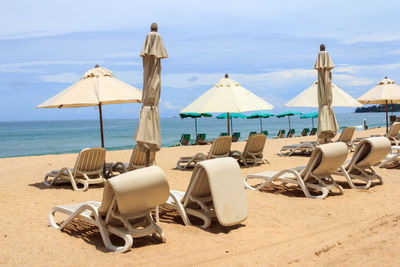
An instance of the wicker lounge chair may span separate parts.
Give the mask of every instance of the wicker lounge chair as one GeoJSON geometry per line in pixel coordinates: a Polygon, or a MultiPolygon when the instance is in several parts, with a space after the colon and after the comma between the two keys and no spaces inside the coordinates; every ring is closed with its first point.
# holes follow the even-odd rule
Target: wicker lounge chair
{"type": "Polygon", "coordinates": [[[198,162],[208,159],[218,158],[223,157],[228,157],[230,152],[230,149],[232,141],[232,137],[230,136],[222,136],[215,139],[207,155],[202,153],[198,153],[191,157],[181,157],[178,161],[176,167],[179,169],[185,169],[188,167],[193,166],[198,162]]]}
{"type": "Polygon", "coordinates": [[[171,190],[169,200],[163,205],[171,208],[176,209],[180,214],[185,225],[191,225],[189,215],[197,217],[205,221],[201,228],[208,228],[211,224],[211,218],[216,217],[221,225],[225,226],[229,226],[238,224],[246,219],[248,213],[246,196],[241,177],[240,168],[236,161],[231,157],[203,161],[197,164],[193,171],[192,176],[187,189],[185,192],[171,190]]]}
{"type": "MultiPolygon", "coordinates": [[[[114,175],[114,172],[120,173],[124,173],[128,171],[130,171],[141,168],[146,167],[146,152],[140,151],[137,146],[135,146],[132,152],[130,160],[128,163],[119,162],[113,163],[106,163],[106,170],[108,174],[108,177],[114,175]]],[[[155,164],[155,152],[151,151],[150,154],[149,162],[149,166],[151,166],[155,164]]]]}
{"type": "Polygon", "coordinates": [[[331,143],[317,146],[314,150],[308,162],[307,166],[286,169],[279,171],[269,171],[248,175],[244,179],[245,187],[252,190],[259,190],[269,183],[280,182],[284,185],[289,184],[294,184],[299,186],[308,198],[322,199],[326,197],[330,191],[338,191],[339,193],[343,193],[343,189],[333,179],[331,175],[332,173],[341,167],[347,156],[347,146],[343,142],[331,143]],[[251,179],[259,179],[266,180],[259,185],[253,186],[247,182],[251,179]],[[322,193],[318,195],[311,194],[310,190],[308,189],[313,189],[322,193]]]}
{"type": "Polygon", "coordinates": [[[266,137],[267,136],[262,133],[261,134],[257,134],[253,135],[250,136],[247,141],[244,149],[243,152],[241,152],[237,150],[231,151],[230,156],[238,160],[239,164],[241,161],[247,168],[248,164],[251,164],[254,166],[265,161],[269,162],[268,160],[263,158],[263,154],[264,148],[266,141],[266,137]]]}
{"type": "Polygon", "coordinates": [[[149,167],[125,173],[107,180],[103,192],[103,197],[102,202],[91,201],[75,204],[57,206],[52,209],[48,215],[48,219],[51,226],[58,230],[62,230],[68,223],[75,219],[79,219],[98,227],[104,244],[109,251],[120,252],[124,252],[130,249],[133,243],[133,238],[141,237],[151,235],[156,239],[165,243],[165,237],[163,232],[160,227],[155,224],[151,215],[151,211],[158,205],[162,204],[168,199],[169,187],[165,174],[160,168],[156,166],[149,167]],[[112,244],[109,236],[112,234],[117,235],[125,241],[124,246],[116,246],[112,244]],[[62,213],[69,216],[65,221],[60,224],[56,223],[54,217],[56,212],[62,213]]]}
{"type": "Polygon", "coordinates": [[[106,181],[103,177],[103,170],[105,162],[105,156],[106,152],[104,148],[87,148],[82,150],[79,154],[73,169],[65,167],[59,170],[54,170],[46,174],[44,178],[44,184],[47,186],[53,185],[57,182],[70,182],[74,191],[86,191],[90,184],[102,184],[106,181]],[[81,183],[84,187],[80,188],[76,185],[81,183]],[[49,180],[50,176],[54,179],[49,180]]]}
{"type": "Polygon", "coordinates": [[[362,189],[368,189],[371,185],[371,181],[377,179],[381,183],[383,183],[382,178],[373,170],[372,166],[378,165],[386,156],[390,153],[391,149],[390,143],[388,139],[384,137],[370,137],[362,140],[357,146],[353,155],[351,159],[347,161],[344,167],[335,173],[336,174],[341,175],[345,177],[349,185],[353,188],[362,189]],[[352,180],[360,180],[365,184],[361,185],[355,185],[352,180]]]}

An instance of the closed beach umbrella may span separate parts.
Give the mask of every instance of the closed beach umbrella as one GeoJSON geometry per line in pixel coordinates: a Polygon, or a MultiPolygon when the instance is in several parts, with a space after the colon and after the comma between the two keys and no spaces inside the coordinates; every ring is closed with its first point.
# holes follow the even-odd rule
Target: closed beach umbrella
{"type": "Polygon", "coordinates": [[[230,134],[229,119],[229,114],[234,113],[251,111],[262,110],[269,110],[273,108],[273,106],[261,98],[252,93],[233,80],[228,77],[228,74],[225,74],[225,78],[221,79],[217,84],[195,100],[181,111],[181,113],[189,112],[202,113],[227,113],[227,128],[228,134],[230,134]]]}
{"type": "Polygon", "coordinates": [[[377,85],[368,91],[358,98],[358,101],[364,104],[386,104],[386,131],[388,131],[388,104],[393,104],[400,103],[400,86],[398,85],[392,80],[387,77],[380,81],[377,85]]]}
{"type": "MultiPolygon", "coordinates": [[[[158,105],[161,91],[161,58],[168,58],[168,55],[160,35],[157,31],[159,27],[154,22],[151,26],[151,31],[147,35],[140,55],[143,60],[143,91],[142,106],[139,118],[139,124],[136,130],[135,137],[136,142],[140,150],[146,152],[148,157],[151,151],[159,151],[161,147],[161,143],[160,122],[158,105]]],[[[148,165],[148,160],[146,160],[146,165],[148,165]]]]}
{"type": "Polygon", "coordinates": [[[285,111],[281,113],[277,115],[275,115],[279,118],[284,117],[288,117],[289,129],[289,133],[291,129],[290,118],[290,117],[295,115],[299,115],[303,114],[301,112],[293,111],[285,111]]]}
{"type": "Polygon", "coordinates": [[[312,112],[308,113],[304,113],[299,117],[302,119],[311,118],[312,120],[312,128],[314,128],[314,124],[313,119],[318,117],[318,112],[312,112]]]}
{"type": "Polygon", "coordinates": [[[276,116],[274,114],[263,111],[257,111],[257,112],[250,114],[252,115],[247,116],[247,119],[252,119],[259,118],[260,122],[260,132],[264,131],[263,130],[262,125],[262,118],[268,118],[272,116],[276,116]]]}
{"type": "MultiPolygon", "coordinates": [[[[294,107],[318,107],[318,81],[314,81],[308,88],[301,92],[301,93],[285,104],[285,106],[294,107]]],[[[338,86],[332,83],[332,96],[333,98],[332,102],[332,106],[353,107],[359,107],[363,105],[355,99],[338,86]]]]}
{"type": "Polygon", "coordinates": [[[36,107],[37,108],[64,108],[81,107],[98,106],[99,110],[101,139],[101,144],[104,148],[104,142],[102,116],[102,105],[126,103],[136,103],[141,102],[142,96],[142,92],[138,89],[115,78],[110,70],[96,65],[96,68],[90,70],[84,74],[81,80],[52,97],[36,107]]]}
{"type": "Polygon", "coordinates": [[[197,136],[197,118],[204,117],[212,117],[212,114],[206,113],[181,113],[179,114],[182,119],[185,118],[194,118],[195,120],[195,136],[197,136]]]}
{"type": "MultiPolygon", "coordinates": [[[[231,113],[229,114],[230,124],[231,131],[233,134],[233,125],[232,118],[246,118],[247,116],[241,113],[231,113]]],[[[228,113],[222,113],[215,117],[218,119],[227,119],[228,117],[228,113]]]]}
{"type": "Polygon", "coordinates": [[[325,45],[321,44],[319,52],[314,67],[318,72],[318,128],[317,133],[319,138],[325,139],[326,142],[335,136],[338,129],[338,125],[336,119],[332,106],[333,99],[332,92],[332,75],[331,70],[335,67],[327,51],[325,51],[325,45]]]}

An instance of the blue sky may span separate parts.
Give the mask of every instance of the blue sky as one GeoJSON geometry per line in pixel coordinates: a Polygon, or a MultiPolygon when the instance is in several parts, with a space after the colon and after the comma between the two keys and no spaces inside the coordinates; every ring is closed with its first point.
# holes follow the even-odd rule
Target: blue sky
{"type": "MultiPolygon", "coordinates": [[[[0,13],[0,120],[97,119],[98,113],[94,108],[48,109],[35,109],[34,107],[78,80],[88,70],[98,64],[112,70],[118,78],[142,89],[142,67],[139,55],[143,42],[152,22],[157,22],[169,56],[162,61],[162,90],[160,108],[161,117],[176,116],[180,110],[218,82],[225,73],[251,91],[275,106],[274,112],[285,110],[284,104],[311,84],[317,78],[313,66],[321,42],[325,44],[336,67],[333,72],[333,82],[356,98],[372,87],[386,75],[400,84],[400,1],[294,1],[290,0],[274,1],[101,1],[54,1],[3,0],[0,13]]],[[[137,118],[141,104],[105,105],[103,114],[105,118],[137,118]]],[[[337,109],[339,113],[350,109],[337,109]]]]}

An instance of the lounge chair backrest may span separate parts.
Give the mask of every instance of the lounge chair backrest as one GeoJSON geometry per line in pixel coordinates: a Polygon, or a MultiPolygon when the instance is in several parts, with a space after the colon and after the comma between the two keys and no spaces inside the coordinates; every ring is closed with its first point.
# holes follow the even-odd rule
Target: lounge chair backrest
{"type": "Polygon", "coordinates": [[[73,170],[74,170],[74,175],[81,175],[84,173],[88,175],[92,175],[97,174],[102,172],[104,167],[105,161],[106,150],[103,148],[87,148],[82,150],[79,154],[73,170]]]}
{"type": "Polygon", "coordinates": [[[221,136],[217,138],[216,138],[213,143],[210,149],[209,154],[209,158],[221,157],[225,157],[229,156],[232,141],[232,137],[230,136],[221,136]]]}
{"type": "Polygon", "coordinates": [[[288,134],[287,132],[287,137],[293,137],[295,133],[295,129],[289,129],[288,134]]]}
{"type": "Polygon", "coordinates": [[[304,128],[302,131],[301,136],[307,136],[307,135],[309,132],[310,131],[309,128],[304,128]]]}
{"type": "Polygon", "coordinates": [[[315,135],[317,131],[317,128],[312,128],[312,129],[309,135],[312,136],[310,135],[315,135]]]}
{"type": "Polygon", "coordinates": [[[266,141],[266,135],[265,135],[263,133],[259,134],[251,135],[248,139],[246,143],[245,147],[243,151],[243,155],[246,156],[247,153],[256,153],[263,152],[266,141]]]}
{"type": "Polygon", "coordinates": [[[102,202],[99,211],[100,215],[105,216],[113,206],[113,202],[114,196],[116,203],[118,212],[123,215],[130,215],[142,212],[146,212],[163,203],[169,198],[169,186],[164,172],[158,166],[152,166],[124,173],[110,179],[105,183],[102,202]]]}
{"type": "Polygon", "coordinates": [[[227,132],[222,132],[221,131],[220,136],[228,136],[227,132]]]}
{"type": "Polygon", "coordinates": [[[228,226],[236,224],[246,219],[248,212],[247,201],[241,176],[240,168],[237,162],[232,158],[229,157],[225,158],[215,159],[203,161],[197,164],[194,170],[187,190],[183,200],[183,205],[185,206],[191,203],[191,198],[198,198],[211,197],[218,221],[224,226],[228,226]]]}
{"type": "Polygon", "coordinates": [[[239,140],[240,136],[240,132],[234,132],[232,136],[232,142],[237,142],[239,140]]]}
{"type": "Polygon", "coordinates": [[[308,175],[317,176],[325,176],[330,174],[338,169],[343,164],[347,157],[348,150],[347,145],[341,142],[335,143],[330,143],[317,146],[313,151],[309,161],[306,167],[303,171],[301,175],[307,181],[308,175]]]}
{"type": "Polygon", "coordinates": [[[348,168],[352,168],[354,166],[360,168],[364,168],[376,165],[382,160],[390,153],[391,149],[391,144],[387,137],[370,137],[362,140],[357,146],[354,153],[352,158],[349,163],[348,168]]]}
{"type": "Polygon", "coordinates": [[[394,138],[399,134],[400,128],[400,122],[397,122],[393,123],[388,131],[388,132],[385,136],[389,138],[390,140],[390,138],[394,138]]]}
{"type": "Polygon", "coordinates": [[[180,145],[188,145],[188,144],[190,140],[190,134],[182,134],[180,143],[182,144],[180,145]]]}
{"type": "Polygon", "coordinates": [[[199,133],[201,134],[197,134],[196,139],[196,144],[198,144],[200,142],[204,142],[206,137],[206,134],[204,133],[199,133]]]}
{"type": "Polygon", "coordinates": [[[266,130],[262,132],[264,135],[268,136],[268,131],[266,130]]]}
{"type": "Polygon", "coordinates": [[[354,135],[355,127],[348,127],[344,128],[339,137],[337,141],[340,142],[348,143],[351,142],[353,135],[354,135]]]}
{"type": "MultiPolygon", "coordinates": [[[[137,147],[139,146],[135,146],[132,152],[131,157],[129,163],[128,170],[132,170],[138,168],[137,166],[145,166],[146,164],[146,152],[140,151],[141,150],[137,147]]],[[[154,165],[155,157],[155,152],[150,150],[149,165],[154,165]]]]}
{"type": "Polygon", "coordinates": [[[277,133],[278,138],[280,138],[284,137],[285,133],[285,130],[279,130],[278,135],[277,133]]]}

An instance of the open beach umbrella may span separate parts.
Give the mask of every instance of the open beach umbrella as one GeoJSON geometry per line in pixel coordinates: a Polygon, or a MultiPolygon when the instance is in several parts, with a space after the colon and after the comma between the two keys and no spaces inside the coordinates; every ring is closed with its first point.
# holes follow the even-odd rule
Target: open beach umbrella
{"type": "MultiPolygon", "coordinates": [[[[318,107],[318,81],[314,81],[308,88],[301,92],[301,93],[285,104],[285,106],[294,107],[318,107]]],[[[332,83],[332,96],[333,98],[332,102],[332,106],[353,107],[359,107],[363,105],[347,93],[342,89],[336,85],[332,83]]]]}
{"type": "Polygon", "coordinates": [[[332,106],[333,99],[332,90],[332,74],[331,70],[334,68],[334,64],[333,64],[327,51],[325,51],[325,45],[321,44],[319,52],[314,67],[318,72],[318,128],[317,133],[319,138],[325,139],[326,142],[336,135],[338,129],[338,125],[336,119],[332,106]]]}
{"type": "MultiPolygon", "coordinates": [[[[233,134],[233,125],[232,118],[247,118],[247,116],[241,113],[231,113],[229,114],[230,124],[231,131],[233,134]]],[[[227,119],[228,117],[228,113],[222,113],[215,117],[218,119],[227,119]]]]}
{"type": "Polygon", "coordinates": [[[311,118],[312,120],[312,128],[314,128],[314,124],[313,120],[314,118],[318,118],[318,112],[311,112],[309,113],[304,113],[299,117],[302,119],[311,118]]]}
{"type": "Polygon", "coordinates": [[[234,113],[251,111],[262,110],[269,110],[273,108],[273,106],[261,98],[252,93],[233,80],[228,77],[228,74],[225,74],[225,78],[221,79],[216,85],[207,91],[182,110],[181,113],[189,112],[202,113],[227,113],[227,131],[230,135],[229,118],[229,114],[233,112],[234,113]]]}
{"type": "Polygon", "coordinates": [[[358,101],[364,104],[386,104],[386,132],[388,132],[388,104],[393,104],[400,103],[400,86],[398,85],[392,80],[387,77],[380,81],[377,85],[368,91],[358,98],[358,101]]]}
{"type": "Polygon", "coordinates": [[[212,114],[208,113],[181,113],[179,114],[182,119],[185,118],[194,118],[195,120],[195,136],[197,136],[197,118],[204,117],[212,117],[212,114]]]}
{"type": "Polygon", "coordinates": [[[136,103],[141,102],[142,96],[142,92],[138,89],[115,78],[110,70],[96,65],[95,68],[86,72],[80,80],[44,102],[35,108],[64,108],[97,106],[99,109],[101,141],[102,148],[104,146],[104,141],[102,115],[102,105],[126,103],[136,103]]]}
{"type": "Polygon", "coordinates": [[[257,111],[257,112],[250,114],[252,115],[247,116],[247,119],[252,119],[259,118],[260,122],[260,132],[264,131],[263,130],[262,125],[262,118],[268,118],[272,116],[275,116],[275,114],[270,113],[263,111],[257,111]]]}
{"type": "Polygon", "coordinates": [[[285,111],[275,116],[279,117],[277,118],[288,117],[289,129],[289,133],[291,129],[290,118],[292,116],[296,115],[300,115],[303,113],[295,111],[291,111],[289,110],[290,111],[285,111]]]}
{"type": "Polygon", "coordinates": [[[156,23],[151,23],[151,31],[147,35],[140,55],[143,61],[143,91],[142,106],[139,117],[139,123],[134,137],[140,150],[146,152],[146,166],[148,166],[150,151],[158,152],[161,147],[161,142],[160,121],[158,105],[161,91],[161,58],[168,58],[168,55],[160,35],[157,31],[158,27],[156,23]]]}

